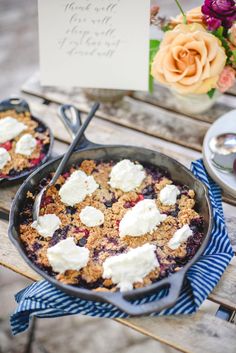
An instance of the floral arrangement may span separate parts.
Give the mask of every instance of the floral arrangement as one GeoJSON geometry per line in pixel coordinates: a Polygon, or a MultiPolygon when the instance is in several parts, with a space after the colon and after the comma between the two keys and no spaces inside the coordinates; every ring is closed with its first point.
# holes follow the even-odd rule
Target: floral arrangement
{"type": "Polygon", "coordinates": [[[151,41],[151,50],[150,54],[151,70],[151,76],[160,83],[165,85],[177,92],[184,95],[189,94],[203,94],[207,93],[211,98],[216,90],[223,92],[227,91],[235,83],[236,67],[236,4],[235,0],[205,0],[203,5],[184,13],[179,1],[175,0],[180,10],[181,14],[175,18],[167,19],[159,17],[159,8],[156,6],[151,9],[151,24],[159,26],[165,32],[162,41],[151,41]]]}

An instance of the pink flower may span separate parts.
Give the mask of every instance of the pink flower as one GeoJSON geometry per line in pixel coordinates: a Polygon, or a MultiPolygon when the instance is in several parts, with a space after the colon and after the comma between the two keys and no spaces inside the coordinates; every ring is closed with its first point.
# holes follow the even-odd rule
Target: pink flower
{"type": "Polygon", "coordinates": [[[151,17],[155,17],[159,12],[159,8],[160,10],[159,6],[155,5],[151,7],[151,9],[150,14],[151,12],[151,17]]]}
{"type": "Polygon", "coordinates": [[[218,88],[220,92],[224,93],[225,92],[234,85],[235,81],[235,71],[232,67],[228,66],[226,66],[221,73],[217,83],[217,88],[218,88]]]}
{"type": "Polygon", "coordinates": [[[150,23],[151,25],[153,24],[154,26],[157,20],[157,16],[159,12],[159,8],[160,10],[159,6],[155,5],[151,7],[150,14],[150,23]]]}

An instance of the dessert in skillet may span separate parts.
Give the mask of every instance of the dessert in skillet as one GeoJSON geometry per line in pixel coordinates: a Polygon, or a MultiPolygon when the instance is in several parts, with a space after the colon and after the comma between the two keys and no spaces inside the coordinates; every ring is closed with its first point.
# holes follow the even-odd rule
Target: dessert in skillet
{"type": "Polygon", "coordinates": [[[107,162],[91,160],[85,160],[78,166],[74,166],[59,178],[56,184],[48,189],[42,201],[39,220],[32,222],[32,208],[35,196],[38,192],[51,178],[43,179],[40,186],[34,193],[28,192],[26,205],[21,213],[20,234],[28,256],[37,266],[61,282],[98,291],[124,291],[149,285],[181,269],[194,255],[202,242],[204,221],[194,208],[195,204],[195,192],[184,185],[176,185],[167,172],[150,165],[142,165],[136,161],[124,160],[117,162],[107,162]]]}
{"type": "Polygon", "coordinates": [[[18,113],[12,109],[4,112],[0,112],[0,178],[11,178],[19,175],[36,167],[44,158],[48,151],[50,142],[49,131],[41,124],[31,117],[30,112],[18,113]]]}

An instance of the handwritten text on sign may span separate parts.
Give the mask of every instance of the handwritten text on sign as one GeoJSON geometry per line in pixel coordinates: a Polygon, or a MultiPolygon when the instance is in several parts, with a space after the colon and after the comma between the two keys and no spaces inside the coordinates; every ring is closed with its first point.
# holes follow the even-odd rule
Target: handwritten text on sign
{"type": "Polygon", "coordinates": [[[149,32],[149,15],[150,5],[148,0],[76,0],[72,1],[60,0],[38,0],[39,10],[40,61],[42,85],[64,85],[71,86],[146,90],[148,86],[149,32]]]}

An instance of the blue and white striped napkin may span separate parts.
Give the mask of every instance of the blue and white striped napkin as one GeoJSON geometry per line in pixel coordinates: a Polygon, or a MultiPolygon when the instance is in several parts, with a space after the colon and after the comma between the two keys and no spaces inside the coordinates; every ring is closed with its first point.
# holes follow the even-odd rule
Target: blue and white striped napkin
{"type": "MultiPolygon", "coordinates": [[[[228,236],[223,213],[221,195],[221,190],[208,175],[203,165],[202,159],[192,163],[191,169],[194,175],[207,185],[213,209],[214,221],[211,238],[207,247],[202,255],[196,263],[188,270],[184,284],[179,298],[177,302],[174,306],[159,313],[153,313],[152,316],[159,315],[165,315],[188,314],[194,313],[199,307],[216,285],[233,256],[233,251],[228,236]]],[[[89,301],[70,296],[61,291],[48,282],[44,280],[33,284],[18,293],[15,298],[18,304],[16,311],[11,317],[11,326],[13,334],[15,335],[27,329],[29,325],[30,320],[33,316],[45,318],[79,314],[99,317],[116,318],[125,318],[129,315],[123,312],[112,304],[89,301]]],[[[145,303],[159,299],[166,295],[165,289],[144,299],[134,301],[134,304],[145,303]]]]}

